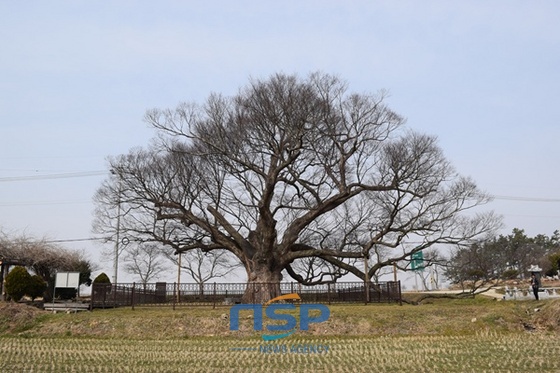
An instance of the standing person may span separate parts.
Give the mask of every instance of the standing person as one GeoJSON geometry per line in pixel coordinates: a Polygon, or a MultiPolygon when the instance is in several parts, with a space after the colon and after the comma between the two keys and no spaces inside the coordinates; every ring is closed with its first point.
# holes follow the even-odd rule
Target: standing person
{"type": "Polygon", "coordinates": [[[539,300],[539,296],[538,293],[540,285],[540,284],[539,280],[535,274],[534,272],[531,276],[531,286],[536,300],[539,300]]]}

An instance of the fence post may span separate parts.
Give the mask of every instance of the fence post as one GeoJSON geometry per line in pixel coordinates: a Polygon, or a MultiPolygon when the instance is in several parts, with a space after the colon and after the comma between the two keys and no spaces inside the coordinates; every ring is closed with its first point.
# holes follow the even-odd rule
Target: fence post
{"type": "Polygon", "coordinates": [[[213,309],[217,308],[216,307],[216,298],[217,290],[217,286],[216,282],[214,282],[213,289],[213,309]]]}
{"type": "Polygon", "coordinates": [[[181,284],[179,281],[177,284],[177,303],[181,303],[180,297],[181,289],[181,284]]]}
{"type": "Polygon", "coordinates": [[[117,298],[118,284],[116,283],[114,284],[113,301],[113,307],[117,307],[117,298]]]}
{"type": "Polygon", "coordinates": [[[103,288],[104,288],[103,296],[103,300],[102,304],[103,304],[102,308],[104,309],[106,308],[107,294],[107,288],[111,289],[112,287],[112,285],[110,284],[108,284],[110,286],[106,286],[107,284],[104,284],[103,288]]]}
{"type": "Polygon", "coordinates": [[[328,304],[331,305],[331,284],[329,283],[327,283],[327,292],[328,290],[327,296],[328,304]]]}
{"type": "Polygon", "coordinates": [[[172,306],[173,310],[175,310],[176,304],[176,296],[177,284],[178,283],[174,282],[173,289],[173,293],[172,297],[173,301],[172,306]]]}
{"type": "MultiPolygon", "coordinates": [[[[95,304],[96,298],[96,289],[95,283],[92,283],[91,297],[90,306],[90,311],[93,311],[93,305],[95,304]]],[[[0,297],[2,296],[0,293],[0,297]]]]}
{"type": "Polygon", "coordinates": [[[136,284],[134,281],[132,285],[131,298],[131,304],[132,310],[135,310],[135,292],[136,284]]]}

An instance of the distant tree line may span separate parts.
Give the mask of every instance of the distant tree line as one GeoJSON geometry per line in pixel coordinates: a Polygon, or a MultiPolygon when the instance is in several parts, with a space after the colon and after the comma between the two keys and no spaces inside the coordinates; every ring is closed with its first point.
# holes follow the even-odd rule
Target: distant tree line
{"type": "Polygon", "coordinates": [[[525,279],[530,275],[529,270],[532,266],[540,266],[543,276],[558,276],[560,261],[560,232],[556,231],[550,236],[540,234],[534,237],[527,236],[523,229],[515,228],[510,235],[501,235],[484,240],[478,241],[466,246],[456,248],[444,266],[444,275],[454,284],[461,285],[463,289],[473,292],[479,291],[506,280],[515,279],[525,279]]]}

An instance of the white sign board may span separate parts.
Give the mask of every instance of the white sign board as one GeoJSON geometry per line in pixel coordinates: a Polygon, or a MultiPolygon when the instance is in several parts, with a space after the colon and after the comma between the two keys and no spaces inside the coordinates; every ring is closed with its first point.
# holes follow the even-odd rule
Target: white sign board
{"type": "Polygon", "coordinates": [[[79,281],[80,273],[78,272],[60,272],[56,274],[56,278],[55,287],[58,288],[78,288],[79,286],[79,281]]]}

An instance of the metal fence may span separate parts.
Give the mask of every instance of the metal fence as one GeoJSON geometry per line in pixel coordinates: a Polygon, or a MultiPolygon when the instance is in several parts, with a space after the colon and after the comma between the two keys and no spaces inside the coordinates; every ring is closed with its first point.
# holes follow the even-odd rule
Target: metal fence
{"type": "MultiPolygon", "coordinates": [[[[268,286],[277,288],[278,284],[215,283],[195,284],[181,283],[183,284],[158,282],[159,283],[143,284],[133,283],[112,285],[108,284],[93,284],[92,288],[91,301],[92,308],[106,308],[124,306],[180,306],[211,305],[215,307],[221,305],[230,305],[238,303],[254,303],[255,293],[268,286]],[[246,293],[246,298],[241,300],[246,293]]],[[[366,287],[364,282],[345,282],[308,286],[293,282],[280,284],[280,294],[298,293],[302,302],[331,304],[336,303],[381,303],[402,302],[400,281],[390,282],[370,283],[366,287]]]]}

